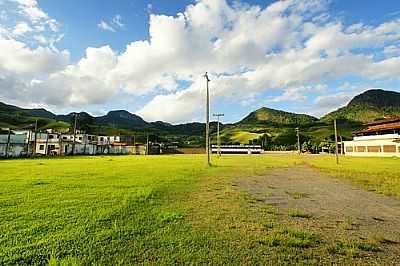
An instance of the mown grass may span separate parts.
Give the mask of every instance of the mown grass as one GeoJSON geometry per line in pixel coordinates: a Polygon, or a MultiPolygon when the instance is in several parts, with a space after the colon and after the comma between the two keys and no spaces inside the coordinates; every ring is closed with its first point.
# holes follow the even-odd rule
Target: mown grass
{"type": "MultiPolygon", "coordinates": [[[[241,175],[254,175],[263,174],[271,167],[293,165],[297,159],[293,158],[273,158],[267,159],[261,156],[226,157],[216,160],[213,167],[207,169],[203,156],[150,156],[146,157],[123,156],[119,157],[84,157],[68,158],[0,161],[0,264],[12,265],[17,264],[72,264],[76,263],[84,265],[96,263],[105,265],[147,263],[153,264],[198,263],[219,263],[241,261],[248,257],[250,252],[248,246],[242,245],[235,249],[230,241],[239,234],[233,230],[226,242],[216,241],[216,233],[210,221],[215,217],[213,207],[200,208],[201,202],[192,196],[201,189],[203,180],[217,181],[210,189],[219,192],[224,189],[230,177],[241,175]],[[205,211],[204,220],[195,221],[190,218],[195,216],[197,211],[205,211]],[[205,230],[198,228],[212,228],[205,230]]],[[[231,201],[235,200],[240,205],[247,203],[243,196],[239,200],[227,197],[231,201]]],[[[227,224],[225,217],[221,217],[221,224],[227,224]]],[[[231,219],[242,219],[243,216],[239,214],[231,219]]]]}
{"type": "Polygon", "coordinates": [[[348,156],[340,157],[340,162],[338,166],[333,156],[307,156],[304,162],[331,175],[341,178],[346,179],[371,191],[375,191],[387,195],[392,195],[400,197],[400,158],[378,158],[352,157],[348,156]]]}
{"type": "MultiPolygon", "coordinates": [[[[293,166],[304,162],[300,156],[224,156],[219,159],[213,158],[213,167],[207,168],[203,156],[123,156],[105,157],[86,157],[0,161],[0,265],[74,265],[187,264],[239,265],[260,264],[264,265],[291,264],[316,265],[322,262],[337,262],[330,254],[347,258],[360,257],[367,252],[377,252],[374,242],[342,240],[338,242],[327,242],[310,228],[303,228],[299,220],[306,222],[314,219],[301,219],[297,216],[280,216],[276,208],[254,198],[237,187],[236,177],[265,176],[271,168],[293,166]]],[[[301,197],[294,192],[293,197],[301,197]]]]}
{"type": "Polygon", "coordinates": [[[307,218],[307,219],[312,217],[312,214],[306,213],[305,211],[296,209],[290,209],[288,213],[289,216],[292,217],[303,218],[307,218]]]}

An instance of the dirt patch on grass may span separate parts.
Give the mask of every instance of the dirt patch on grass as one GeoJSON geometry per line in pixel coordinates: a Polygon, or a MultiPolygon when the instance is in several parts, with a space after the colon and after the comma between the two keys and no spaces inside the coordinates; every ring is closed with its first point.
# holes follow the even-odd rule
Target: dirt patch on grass
{"type": "Polygon", "coordinates": [[[351,252],[363,253],[364,259],[368,260],[369,255],[375,257],[374,262],[400,263],[400,200],[378,194],[358,188],[345,181],[336,179],[306,166],[299,166],[291,168],[281,168],[272,170],[266,175],[239,179],[235,185],[252,195],[259,202],[263,202],[268,205],[275,206],[278,217],[277,222],[309,229],[321,236],[327,243],[328,252],[334,255],[345,252],[352,256],[351,252]]]}

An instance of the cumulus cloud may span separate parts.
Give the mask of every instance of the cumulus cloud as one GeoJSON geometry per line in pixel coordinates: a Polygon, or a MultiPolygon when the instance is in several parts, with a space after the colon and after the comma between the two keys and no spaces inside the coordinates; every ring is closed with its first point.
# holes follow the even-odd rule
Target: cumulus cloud
{"type": "Polygon", "coordinates": [[[0,39],[0,61],[0,70],[18,75],[20,77],[26,76],[35,77],[50,73],[64,68],[69,60],[69,53],[65,51],[60,52],[54,51],[47,47],[29,48],[25,43],[10,39],[0,39]]]}
{"type": "Polygon", "coordinates": [[[19,22],[15,27],[13,31],[13,34],[19,36],[32,31],[32,28],[25,22],[19,22]]]}
{"type": "Polygon", "coordinates": [[[62,39],[63,35],[59,33],[60,24],[40,8],[36,0],[4,0],[0,4],[2,4],[2,10],[0,14],[0,39],[11,39],[24,42],[30,45],[44,45],[49,47],[54,50],[56,50],[56,43],[62,39]]]}
{"type": "MultiPolygon", "coordinates": [[[[274,89],[283,89],[283,94],[272,100],[277,101],[305,101],[304,87],[310,83],[333,80],[355,75],[365,78],[376,78],[395,77],[399,68],[397,58],[376,62],[370,49],[383,49],[389,44],[399,39],[400,21],[390,21],[374,27],[361,24],[346,26],[336,21],[329,21],[325,14],[322,25],[320,19],[312,23],[307,18],[321,15],[328,7],[326,1],[290,1],[278,2],[263,9],[257,6],[238,5],[234,7],[230,6],[224,1],[200,1],[194,5],[189,6],[184,13],[173,17],[158,16],[152,15],[150,21],[150,41],[132,43],[120,58],[131,58],[123,65],[119,63],[120,70],[129,69],[129,62],[135,62],[138,70],[126,72],[124,81],[133,80],[123,85],[128,91],[145,93],[157,87],[162,87],[162,83],[147,83],[155,77],[168,76],[178,79],[193,80],[194,76],[208,70],[214,74],[212,85],[212,96],[217,97],[235,97],[242,100],[253,97],[255,94],[274,89]]],[[[193,91],[204,91],[204,85],[192,86],[187,89],[189,97],[185,95],[185,91],[180,91],[172,94],[157,96],[138,112],[147,118],[164,117],[170,121],[181,121],[183,113],[178,111],[182,103],[186,101],[192,104],[193,91]],[[158,112],[154,105],[162,105],[163,99],[169,108],[176,109],[177,119],[173,119],[171,115],[166,116],[164,111],[158,112]]],[[[189,118],[191,113],[201,109],[203,101],[200,97],[196,104],[196,110],[189,108],[184,111],[189,118]]]]}
{"type": "MultiPolygon", "coordinates": [[[[88,48],[85,57],[75,64],[65,63],[67,52],[61,52],[45,42],[37,32],[35,39],[44,46],[33,50],[20,44],[10,50],[9,57],[21,58],[33,52],[38,53],[44,61],[54,57],[60,67],[41,70],[35,75],[33,66],[18,65],[19,60],[9,66],[0,63],[0,67],[7,68],[8,78],[3,78],[16,91],[20,86],[27,95],[35,94],[34,101],[38,103],[64,105],[82,105],[106,102],[110,96],[122,92],[134,95],[153,95],[152,99],[136,111],[146,119],[174,122],[189,120],[198,112],[203,109],[205,82],[202,76],[208,70],[211,78],[211,94],[213,99],[226,98],[243,102],[269,91],[281,91],[281,95],[271,100],[278,102],[287,101],[305,101],[308,93],[324,93],[325,85],[318,85],[355,76],[364,80],[399,79],[400,57],[396,52],[400,35],[400,20],[392,19],[378,25],[369,25],[362,23],[347,25],[334,16],[330,15],[328,0],[294,0],[278,1],[265,7],[237,2],[231,4],[224,0],[199,0],[174,16],[155,14],[149,16],[149,39],[134,41],[127,45],[125,51],[113,52],[110,47],[88,48]],[[59,90],[57,94],[50,90],[55,87],[59,90]]],[[[37,31],[43,26],[49,27],[51,19],[46,13],[35,10],[38,6],[35,0],[17,0],[19,12],[29,18],[31,28],[37,31]]],[[[110,20],[100,22],[98,26],[105,30],[114,31],[125,26],[121,17],[117,15],[110,20]]],[[[314,102],[318,106],[325,101],[322,95],[314,102]]],[[[336,97],[344,101],[348,96],[341,94],[336,97]]]]}
{"type": "Polygon", "coordinates": [[[337,93],[320,96],[317,97],[314,101],[314,102],[318,107],[332,110],[337,108],[337,107],[346,105],[355,95],[354,92],[339,92],[337,93]]]}

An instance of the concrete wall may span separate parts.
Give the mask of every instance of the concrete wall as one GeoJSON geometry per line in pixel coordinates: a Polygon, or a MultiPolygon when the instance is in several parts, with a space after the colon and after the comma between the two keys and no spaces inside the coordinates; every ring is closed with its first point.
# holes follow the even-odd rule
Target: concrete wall
{"type": "MultiPolygon", "coordinates": [[[[27,150],[27,145],[23,144],[10,144],[8,147],[8,157],[15,157],[26,156],[28,151],[27,150]]],[[[6,156],[6,152],[7,144],[0,143],[0,157],[4,157],[6,156]]]]}

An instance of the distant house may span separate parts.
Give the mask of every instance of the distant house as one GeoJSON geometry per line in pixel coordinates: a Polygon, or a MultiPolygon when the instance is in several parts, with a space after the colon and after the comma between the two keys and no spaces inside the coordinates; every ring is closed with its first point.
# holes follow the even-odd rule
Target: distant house
{"type": "Polygon", "coordinates": [[[13,134],[9,135],[7,134],[3,134],[1,135],[0,136],[0,157],[16,157],[20,156],[25,155],[28,153],[28,149],[29,149],[25,134],[13,134]]]}
{"type": "Polygon", "coordinates": [[[75,134],[63,134],[54,132],[50,129],[43,132],[34,132],[30,130],[11,130],[9,134],[0,134],[0,157],[13,157],[39,155],[45,156],[56,155],[75,155],[84,154],[88,155],[105,154],[147,154],[145,145],[133,145],[131,136],[101,136],[86,134],[83,132],[78,132],[75,134]]]}
{"type": "Polygon", "coordinates": [[[387,157],[396,156],[400,157],[400,117],[396,118],[384,119],[367,124],[367,129],[353,133],[353,141],[344,141],[344,146],[345,154],[351,156],[385,156],[387,157]]]}
{"type": "Polygon", "coordinates": [[[31,134],[30,138],[30,142],[34,145],[33,150],[34,150],[36,154],[43,155],[59,155],[60,153],[60,147],[61,147],[60,143],[59,134],[55,133],[38,133],[34,134],[31,134]]]}

